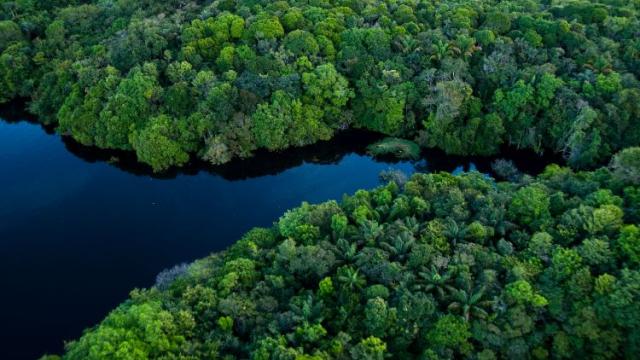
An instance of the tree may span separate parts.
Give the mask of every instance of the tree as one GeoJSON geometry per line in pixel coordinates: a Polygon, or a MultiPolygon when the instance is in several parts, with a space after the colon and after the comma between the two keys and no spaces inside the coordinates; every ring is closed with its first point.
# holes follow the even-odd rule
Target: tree
{"type": "Polygon", "coordinates": [[[282,22],[285,29],[289,32],[297,29],[301,29],[304,25],[305,19],[303,14],[300,9],[295,7],[290,7],[287,11],[282,17],[282,22]]]}
{"type": "Polygon", "coordinates": [[[168,22],[157,19],[133,20],[122,34],[122,36],[116,38],[109,48],[109,56],[113,65],[120,70],[125,72],[135,66],[154,59],[162,54],[169,44],[166,38],[168,31],[171,31],[168,22]]]}
{"type": "Polygon", "coordinates": [[[374,336],[367,337],[369,338],[361,340],[359,344],[354,347],[351,351],[351,355],[354,359],[361,360],[381,360],[385,358],[387,347],[386,343],[380,339],[374,336]]]}
{"type": "Polygon", "coordinates": [[[352,290],[363,287],[366,283],[366,280],[359,274],[358,270],[356,270],[351,267],[342,267],[338,269],[338,279],[347,289],[352,290]]]}
{"type": "Polygon", "coordinates": [[[147,119],[153,112],[154,104],[160,97],[162,89],[158,83],[156,66],[147,63],[143,68],[138,67],[133,69],[126,78],[120,82],[114,94],[110,97],[99,115],[99,120],[96,132],[96,143],[99,147],[132,150],[129,134],[133,131],[142,129],[147,119]]]}
{"type": "Polygon", "coordinates": [[[514,282],[507,285],[505,289],[507,296],[513,301],[519,304],[530,304],[535,307],[542,307],[547,305],[548,303],[547,299],[540,295],[535,293],[533,288],[530,283],[525,280],[519,280],[514,282]]]}
{"type": "Polygon", "coordinates": [[[77,141],[85,145],[94,145],[98,136],[99,118],[104,105],[110,95],[114,93],[121,80],[119,72],[114,67],[108,67],[104,70],[105,74],[101,75],[95,84],[91,84],[84,95],[79,84],[74,85],[70,93],[64,100],[64,102],[57,115],[59,125],[58,131],[66,135],[70,135],[77,141]]]}
{"type": "Polygon", "coordinates": [[[621,229],[620,235],[618,239],[618,243],[623,253],[632,261],[636,263],[640,263],[640,229],[635,225],[628,225],[621,229]]]}
{"type": "Polygon", "coordinates": [[[509,217],[513,220],[528,226],[532,229],[541,229],[549,222],[551,215],[549,210],[550,202],[549,198],[544,188],[538,185],[530,185],[520,189],[516,192],[511,200],[508,210],[509,217]]]}
{"type": "Polygon", "coordinates": [[[556,91],[563,85],[563,81],[552,74],[545,72],[538,79],[534,78],[529,84],[523,80],[518,80],[510,90],[505,92],[501,89],[497,90],[494,95],[494,108],[501,114],[510,143],[520,147],[528,146],[537,149],[540,147],[539,143],[541,139],[534,126],[536,115],[543,109],[549,107],[556,91]]]}
{"type": "Polygon", "coordinates": [[[248,31],[251,37],[258,41],[261,40],[273,40],[278,39],[284,36],[284,29],[278,18],[270,15],[266,13],[260,13],[256,18],[249,26],[248,31]]]}
{"type": "Polygon", "coordinates": [[[367,29],[357,28],[345,30],[341,33],[340,48],[337,59],[339,64],[338,68],[345,71],[355,79],[359,79],[378,61],[382,61],[388,58],[391,53],[391,41],[390,37],[384,30],[377,28],[369,28],[367,29]]]}
{"type": "Polygon", "coordinates": [[[283,91],[279,90],[273,94],[271,104],[260,104],[252,117],[253,125],[253,134],[257,145],[273,151],[283,149],[290,145],[299,146],[310,144],[318,140],[328,140],[332,134],[332,130],[322,122],[322,112],[318,107],[311,105],[305,105],[299,100],[292,98],[283,91]]]}
{"type": "Polygon", "coordinates": [[[304,95],[303,99],[305,103],[317,106],[318,108],[322,109],[324,121],[334,127],[342,126],[344,119],[344,108],[350,99],[354,97],[354,93],[349,87],[348,81],[340,74],[336,70],[332,64],[324,64],[317,67],[311,72],[302,73],[302,81],[304,88],[304,95]]]}
{"type": "Polygon", "coordinates": [[[483,27],[487,28],[487,29],[491,30],[497,34],[504,34],[508,32],[511,28],[511,19],[508,14],[498,11],[493,11],[488,14],[486,19],[484,22],[483,27]]]}
{"type": "Polygon", "coordinates": [[[480,113],[480,101],[472,95],[472,87],[460,80],[438,82],[427,99],[423,102],[432,109],[428,117],[424,122],[424,132],[421,137],[423,144],[429,147],[438,147],[451,154],[464,155],[478,154],[483,155],[489,155],[495,153],[502,142],[502,137],[505,131],[500,117],[496,114],[488,114],[484,118],[478,117],[480,113]]]}
{"type": "Polygon", "coordinates": [[[583,258],[585,262],[592,266],[600,268],[606,268],[611,262],[611,261],[615,256],[609,245],[609,242],[601,239],[585,239],[583,242],[579,250],[579,255],[583,258]]]}
{"type": "Polygon", "coordinates": [[[217,58],[219,52],[226,43],[240,39],[244,35],[245,22],[242,17],[226,12],[224,12],[219,15],[214,17],[210,17],[205,20],[197,19],[193,20],[190,25],[184,27],[182,33],[183,51],[187,57],[193,57],[192,52],[198,53],[202,60],[211,60],[217,58]]]}
{"type": "Polygon", "coordinates": [[[608,122],[606,129],[613,133],[610,135],[609,142],[611,147],[617,149],[621,149],[635,146],[640,143],[640,128],[633,125],[633,119],[640,116],[640,110],[637,105],[640,100],[640,90],[633,88],[619,90],[614,97],[615,105],[618,110],[616,116],[612,114],[616,119],[613,125],[608,122]]]}
{"type": "Polygon", "coordinates": [[[409,84],[401,84],[390,86],[381,84],[375,85],[369,82],[377,82],[377,79],[369,78],[371,79],[361,81],[358,85],[360,93],[355,97],[353,106],[356,119],[359,125],[368,129],[390,135],[399,134],[404,125],[407,91],[410,86],[409,84]]]}
{"type": "Polygon", "coordinates": [[[576,167],[584,167],[596,163],[601,158],[602,150],[602,138],[597,127],[597,122],[598,116],[597,112],[584,102],[579,105],[580,111],[577,117],[574,121],[565,144],[564,153],[569,163],[576,167]]]}
{"type": "Polygon", "coordinates": [[[180,346],[185,343],[185,339],[181,332],[188,331],[193,327],[193,318],[183,322],[178,320],[170,312],[163,310],[159,302],[148,302],[141,304],[133,304],[122,307],[111,313],[95,331],[78,341],[69,344],[67,358],[72,359],[97,359],[107,357],[111,357],[115,359],[145,359],[163,354],[179,354],[180,346]],[[127,328],[122,326],[128,324],[127,328]]]}
{"type": "Polygon", "coordinates": [[[177,135],[171,118],[165,115],[161,115],[150,119],[143,129],[134,131],[130,136],[130,141],[136,153],[139,160],[151,166],[153,170],[157,172],[165,170],[173,166],[181,166],[189,160],[189,155],[182,149],[180,144],[177,139],[177,135]]]}
{"type": "Polygon", "coordinates": [[[164,92],[164,103],[166,108],[166,112],[177,117],[186,116],[191,112],[195,104],[192,88],[184,81],[181,81],[168,87],[164,92]]]}
{"type": "Polygon", "coordinates": [[[474,36],[476,40],[481,46],[486,47],[491,45],[495,42],[496,38],[494,33],[490,30],[479,30],[474,33],[474,36]]]}
{"type": "Polygon", "coordinates": [[[225,140],[221,135],[210,136],[206,141],[206,150],[203,155],[203,158],[212,164],[217,165],[223,164],[231,161],[233,155],[230,150],[228,146],[226,145],[225,140]]]}
{"type": "Polygon", "coordinates": [[[283,41],[283,47],[297,57],[301,56],[305,56],[312,57],[318,54],[320,49],[318,44],[313,35],[307,31],[301,30],[294,30],[286,35],[283,41]]]}
{"type": "Polygon", "coordinates": [[[604,74],[599,74],[596,79],[595,86],[596,90],[600,93],[605,96],[611,95],[620,90],[622,87],[620,74],[616,72],[612,72],[606,75],[604,74]]]}
{"type": "Polygon", "coordinates": [[[463,354],[468,354],[472,349],[472,345],[467,341],[471,336],[469,329],[469,325],[460,318],[453,315],[444,315],[438,319],[433,327],[427,334],[426,341],[435,349],[440,352],[443,352],[448,349],[463,354]]]}
{"type": "Polygon", "coordinates": [[[24,96],[30,88],[31,83],[27,80],[32,66],[29,54],[28,44],[23,42],[19,42],[7,47],[0,56],[0,103],[6,102],[18,96],[24,96]]]}
{"type": "Polygon", "coordinates": [[[611,169],[615,178],[620,181],[627,184],[636,184],[640,183],[640,147],[632,147],[623,150],[616,154],[612,159],[610,166],[611,169]]]}
{"type": "Polygon", "coordinates": [[[469,322],[472,317],[480,319],[484,319],[488,317],[488,313],[486,309],[493,304],[493,301],[484,299],[486,288],[482,287],[473,290],[470,285],[467,285],[465,289],[452,289],[451,296],[453,301],[449,304],[448,309],[452,311],[460,312],[465,321],[469,322]]]}
{"type": "Polygon", "coordinates": [[[561,279],[565,279],[574,274],[579,270],[582,264],[582,259],[579,254],[575,249],[565,248],[558,248],[553,252],[552,261],[552,268],[554,275],[561,279]]]}
{"type": "Polygon", "coordinates": [[[220,52],[216,60],[216,64],[219,70],[223,72],[234,69],[235,63],[234,65],[235,53],[235,47],[229,45],[224,47],[220,52]]]}
{"type": "Polygon", "coordinates": [[[11,45],[15,43],[19,42],[23,40],[23,35],[19,25],[14,22],[10,20],[0,20],[0,54],[11,45]]]}
{"type": "Polygon", "coordinates": [[[446,297],[447,291],[450,287],[449,286],[453,279],[453,273],[450,269],[442,273],[432,265],[428,271],[420,271],[418,274],[420,280],[415,287],[416,290],[420,290],[426,293],[435,292],[436,299],[442,300],[446,297]]]}
{"type": "Polygon", "coordinates": [[[364,325],[368,333],[374,336],[382,338],[391,326],[395,313],[394,309],[389,309],[385,300],[381,298],[377,297],[372,299],[369,299],[365,307],[365,316],[364,325]]]}

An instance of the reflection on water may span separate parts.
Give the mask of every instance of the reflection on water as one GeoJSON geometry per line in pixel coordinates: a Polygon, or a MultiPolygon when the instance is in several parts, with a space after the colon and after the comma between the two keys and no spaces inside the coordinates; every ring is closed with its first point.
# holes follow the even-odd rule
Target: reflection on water
{"type": "MultiPolygon", "coordinates": [[[[376,186],[380,171],[392,168],[410,174],[415,171],[489,171],[491,159],[451,157],[437,151],[425,152],[423,160],[416,162],[375,160],[364,154],[365,146],[378,139],[379,135],[358,131],[345,132],[332,141],[277,153],[259,152],[251,159],[237,160],[223,166],[212,167],[196,161],[183,168],[157,176],[136,162],[131,153],[105,151],[82,146],[32,122],[20,121],[25,116],[13,113],[8,121],[0,121],[0,272],[4,274],[3,295],[0,299],[0,333],[4,346],[0,347],[0,358],[32,359],[46,352],[61,352],[63,340],[77,338],[83,329],[97,323],[134,288],[150,286],[158,272],[177,263],[190,261],[227,247],[253,226],[270,226],[286,209],[299,205],[302,200],[316,202],[340,198],[342,194],[376,186]]],[[[530,154],[514,153],[508,155],[521,169],[537,173],[546,162],[530,154]]]]}
{"type": "Polygon", "coordinates": [[[349,131],[338,134],[332,141],[325,141],[300,148],[292,148],[276,153],[263,150],[256,151],[253,157],[246,159],[236,159],[224,165],[213,166],[201,160],[194,160],[182,167],[170,169],[169,171],[159,174],[152,172],[150,167],[138,162],[133,152],[107,150],[84,146],[67,137],[63,137],[62,141],[69,152],[89,163],[106,162],[119,169],[135,175],[144,176],[149,176],[160,179],[173,179],[181,175],[187,175],[191,176],[206,173],[220,176],[228,180],[240,180],[259,177],[267,175],[276,175],[288,169],[296,167],[305,163],[320,164],[338,164],[347,154],[365,155],[366,146],[382,137],[373,133],[361,131],[349,131]]]}

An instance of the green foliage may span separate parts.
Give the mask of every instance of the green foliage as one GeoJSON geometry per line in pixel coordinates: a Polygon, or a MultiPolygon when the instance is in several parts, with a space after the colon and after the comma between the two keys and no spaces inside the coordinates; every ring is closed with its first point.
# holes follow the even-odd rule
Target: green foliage
{"type": "Polygon", "coordinates": [[[618,240],[619,245],[624,254],[632,261],[636,263],[640,263],[640,229],[635,225],[628,225],[623,228],[620,233],[618,240]]]}
{"type": "Polygon", "coordinates": [[[4,50],[0,56],[0,103],[6,102],[18,96],[27,96],[32,83],[28,76],[31,72],[32,65],[30,61],[28,44],[24,42],[17,42],[10,45],[4,50]]]}
{"type": "Polygon", "coordinates": [[[331,229],[333,230],[335,239],[336,238],[340,238],[344,236],[346,232],[348,223],[348,218],[345,216],[341,214],[334,214],[331,219],[331,229]]]}
{"type": "Polygon", "coordinates": [[[535,185],[529,185],[518,190],[512,198],[508,211],[510,218],[517,219],[524,224],[528,225],[533,229],[537,229],[543,227],[550,219],[550,214],[549,209],[550,205],[550,201],[543,186],[535,185]]]}
{"type": "Polygon", "coordinates": [[[189,155],[181,147],[171,123],[172,119],[165,115],[161,115],[150,119],[146,125],[142,130],[133,132],[130,141],[140,161],[150,165],[154,171],[162,171],[174,166],[181,166],[189,160],[189,155]]]}
{"type": "Polygon", "coordinates": [[[233,327],[233,320],[231,317],[227,316],[223,316],[218,319],[217,323],[221,330],[225,332],[228,332],[232,331],[233,327]]]}
{"type": "Polygon", "coordinates": [[[293,54],[297,56],[313,56],[317,55],[320,49],[318,44],[314,36],[310,33],[306,31],[302,30],[294,30],[286,35],[283,42],[283,46],[293,54]]]}
{"type": "Polygon", "coordinates": [[[584,0],[544,4],[480,1],[474,3],[402,1],[361,2],[230,1],[182,3],[176,1],[149,3],[139,0],[117,2],[90,0],[72,3],[32,1],[9,2],[0,11],[0,103],[23,97],[30,98],[29,109],[43,122],[58,127],[59,132],[84,144],[112,149],[135,150],[129,140],[152,118],[165,115],[174,118],[168,130],[186,153],[216,164],[251,156],[258,147],[274,151],[331,138],[336,131],[355,127],[405,139],[455,155],[494,155],[505,145],[563,154],[569,165],[579,170],[603,164],[617,151],[640,145],[639,104],[640,97],[637,2],[592,3],[584,0]]]}
{"type": "Polygon", "coordinates": [[[260,104],[252,117],[253,125],[253,135],[258,146],[273,150],[281,150],[289,146],[301,146],[310,144],[318,140],[326,140],[330,138],[333,132],[322,120],[322,111],[317,106],[304,104],[299,100],[294,99],[281,90],[274,92],[271,104],[260,104]]]}
{"type": "Polygon", "coordinates": [[[178,352],[185,343],[185,338],[192,330],[195,325],[194,318],[187,312],[181,311],[174,314],[162,309],[161,303],[155,301],[149,301],[138,304],[125,304],[110,314],[95,331],[83,336],[78,342],[73,342],[68,345],[69,351],[64,357],[68,359],[100,359],[109,358],[126,360],[155,358],[167,353],[178,352]]]}
{"type": "Polygon", "coordinates": [[[283,37],[284,35],[284,30],[282,26],[277,17],[271,16],[266,13],[261,13],[253,23],[249,26],[248,30],[252,37],[253,37],[257,40],[271,40],[283,37]]]}
{"type": "Polygon", "coordinates": [[[530,304],[535,307],[541,307],[547,305],[548,301],[544,297],[540,295],[535,293],[530,283],[524,280],[518,280],[518,281],[508,284],[505,289],[508,296],[515,301],[520,304],[527,303],[525,304],[530,304]]]}
{"type": "Polygon", "coordinates": [[[490,155],[497,152],[499,145],[503,142],[502,138],[505,131],[502,119],[496,114],[487,114],[483,118],[480,114],[480,103],[478,98],[474,97],[472,88],[464,82],[458,80],[438,82],[432,91],[432,95],[428,100],[433,110],[424,122],[424,130],[421,135],[421,142],[425,145],[431,147],[439,147],[452,154],[463,155],[475,154],[490,155]]]}
{"type": "Polygon", "coordinates": [[[437,320],[434,326],[427,335],[427,342],[431,344],[438,351],[443,351],[448,348],[449,349],[458,351],[463,354],[467,354],[471,351],[472,347],[468,340],[471,336],[469,329],[469,325],[460,318],[453,315],[446,315],[437,320]]]}
{"type": "Polygon", "coordinates": [[[319,292],[321,296],[329,296],[333,294],[335,290],[333,284],[332,279],[329,277],[325,277],[319,284],[319,292]]]}
{"type": "Polygon", "coordinates": [[[19,42],[23,39],[23,35],[19,25],[14,22],[10,20],[0,20],[0,53],[2,52],[12,44],[19,42]]]}
{"type": "Polygon", "coordinates": [[[317,67],[311,72],[302,73],[302,80],[304,91],[304,95],[303,99],[305,103],[316,106],[323,111],[324,121],[329,123],[333,127],[339,127],[344,125],[343,111],[349,100],[354,96],[353,92],[349,87],[348,81],[330,64],[324,64],[317,67]]]}
{"type": "Polygon", "coordinates": [[[503,34],[508,32],[511,28],[511,20],[508,14],[500,11],[494,11],[487,14],[486,19],[483,26],[493,31],[498,34],[503,34]]]}
{"type": "Polygon", "coordinates": [[[384,359],[386,354],[387,346],[382,340],[374,336],[371,336],[365,339],[364,339],[351,350],[351,355],[354,359],[361,360],[380,360],[384,359]]]}
{"type": "Polygon", "coordinates": [[[186,24],[182,30],[183,50],[189,59],[194,56],[194,50],[203,60],[215,58],[225,43],[242,37],[245,24],[245,20],[241,17],[228,13],[223,13],[216,17],[210,17],[204,20],[198,19],[194,19],[190,24],[186,24]]]}
{"type": "Polygon", "coordinates": [[[118,85],[113,96],[109,97],[105,106],[99,114],[100,121],[96,130],[96,144],[101,147],[128,150],[133,149],[130,139],[136,138],[129,135],[134,131],[142,129],[153,111],[154,103],[159,97],[162,90],[158,84],[155,65],[147,64],[144,69],[136,68],[124,79],[118,85]]]}
{"type": "Polygon", "coordinates": [[[610,165],[611,169],[613,170],[613,174],[616,179],[628,184],[640,184],[640,147],[631,147],[623,150],[614,156],[610,165]]]}
{"type": "Polygon", "coordinates": [[[480,30],[475,33],[474,32],[474,36],[477,41],[477,42],[483,46],[488,46],[494,43],[496,38],[495,34],[490,30],[480,30]]]}

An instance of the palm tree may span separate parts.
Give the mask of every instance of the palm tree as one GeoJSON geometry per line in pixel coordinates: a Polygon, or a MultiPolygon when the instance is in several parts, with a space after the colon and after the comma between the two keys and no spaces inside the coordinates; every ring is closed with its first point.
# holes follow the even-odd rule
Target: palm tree
{"type": "Polygon", "coordinates": [[[446,290],[451,287],[449,285],[453,278],[453,271],[447,270],[441,274],[433,264],[430,269],[426,271],[419,271],[418,274],[419,279],[417,284],[414,286],[414,290],[420,290],[426,293],[435,293],[436,297],[441,301],[446,297],[446,290]]]}
{"type": "Polygon", "coordinates": [[[345,284],[348,289],[354,290],[362,287],[366,285],[366,281],[364,277],[360,275],[358,270],[351,267],[346,267],[339,269],[337,278],[341,282],[345,284]]]}
{"type": "Polygon", "coordinates": [[[334,251],[338,259],[342,262],[352,262],[356,256],[357,250],[357,246],[354,242],[350,242],[343,238],[340,238],[337,242],[334,251]]]}
{"type": "Polygon", "coordinates": [[[409,231],[403,231],[397,235],[393,238],[392,243],[385,242],[381,243],[381,247],[385,250],[391,254],[391,256],[399,260],[404,260],[408,254],[415,243],[415,238],[409,231]]]}
{"type": "Polygon", "coordinates": [[[400,37],[396,38],[393,42],[394,47],[399,50],[404,54],[415,51],[417,51],[420,49],[417,49],[418,44],[418,40],[417,40],[412,37],[408,36],[403,36],[405,37],[400,37]]]}
{"type": "Polygon", "coordinates": [[[383,226],[379,225],[378,222],[370,220],[366,220],[362,222],[361,227],[361,233],[362,239],[366,242],[370,244],[375,244],[378,240],[384,233],[383,226]]]}
{"type": "Polygon", "coordinates": [[[324,306],[322,300],[316,301],[312,295],[308,293],[308,296],[302,299],[301,303],[296,302],[292,302],[290,306],[292,313],[294,314],[302,320],[311,323],[318,323],[323,320],[322,313],[324,306]]]}
{"type": "Polygon", "coordinates": [[[451,239],[453,245],[454,247],[457,243],[465,238],[467,232],[465,227],[459,225],[454,219],[448,218],[447,222],[445,226],[445,232],[444,230],[445,235],[451,239]]]}
{"type": "Polygon", "coordinates": [[[431,47],[433,54],[429,59],[434,60],[439,63],[440,62],[448,55],[450,54],[449,44],[440,40],[437,41],[437,42],[431,45],[431,47]]]}
{"type": "Polygon", "coordinates": [[[462,56],[466,60],[473,55],[475,51],[479,50],[479,47],[475,45],[475,40],[471,37],[463,35],[458,37],[455,42],[455,46],[451,46],[451,51],[457,55],[462,56]]]}
{"type": "Polygon", "coordinates": [[[397,222],[402,229],[410,232],[413,236],[417,235],[421,231],[422,227],[421,223],[413,216],[412,216],[399,220],[397,220],[397,222]]]}
{"type": "Polygon", "coordinates": [[[485,300],[483,299],[486,289],[485,285],[473,290],[469,284],[465,289],[451,289],[451,296],[454,301],[449,304],[448,309],[455,312],[459,312],[467,323],[473,315],[473,317],[483,319],[488,317],[488,312],[484,309],[494,304],[494,300],[485,300]]]}

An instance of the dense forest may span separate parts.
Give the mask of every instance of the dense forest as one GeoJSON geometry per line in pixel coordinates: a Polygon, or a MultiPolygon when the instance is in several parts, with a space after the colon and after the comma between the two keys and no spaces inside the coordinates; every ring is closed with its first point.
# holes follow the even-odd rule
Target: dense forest
{"type": "Polygon", "coordinates": [[[437,148],[453,155],[497,155],[501,149],[521,149],[562,154],[567,166],[550,165],[536,177],[520,173],[508,160],[495,162],[496,179],[478,172],[417,174],[409,178],[387,172],[383,186],[320,204],[306,204],[286,212],[271,228],[254,228],[228,250],[160,273],[153,288],[132,291],[130,298],[79,339],[66,344],[63,359],[294,359],[459,359],[636,358],[640,352],[640,0],[476,0],[192,0],[4,0],[0,2],[0,104],[26,100],[29,111],[41,121],[83,145],[133,152],[157,173],[199,158],[216,165],[251,156],[259,149],[277,151],[330,139],[338,132],[357,127],[385,135],[387,139],[368,148],[375,155],[396,154],[414,160],[423,148],[437,148]]]}
{"type": "Polygon", "coordinates": [[[86,332],[81,339],[67,344],[65,359],[331,359],[525,359],[568,358],[583,359],[636,358],[640,350],[640,205],[640,148],[630,148],[615,156],[610,167],[590,172],[578,172],[552,164],[536,178],[518,173],[506,163],[497,163],[498,172],[512,180],[504,183],[474,172],[456,176],[446,173],[413,175],[409,180],[395,175],[386,185],[344,197],[341,203],[331,201],[316,205],[305,204],[284,214],[271,228],[254,228],[227,251],[160,273],[153,288],[133,291],[130,299],[111,313],[100,325],[86,332]]]}
{"type": "Polygon", "coordinates": [[[135,151],[139,160],[160,171],[198,157],[215,164],[249,156],[258,148],[277,150],[330,138],[338,131],[352,126],[416,141],[422,146],[440,148],[453,155],[486,155],[496,153],[501,145],[562,153],[573,168],[592,168],[605,162],[617,151],[640,144],[640,81],[640,26],[638,1],[608,0],[591,1],[399,0],[226,0],[206,1],[100,0],[17,0],[0,2],[0,103],[19,98],[29,98],[29,110],[43,122],[56,126],[58,131],[88,146],[135,151]]]}

